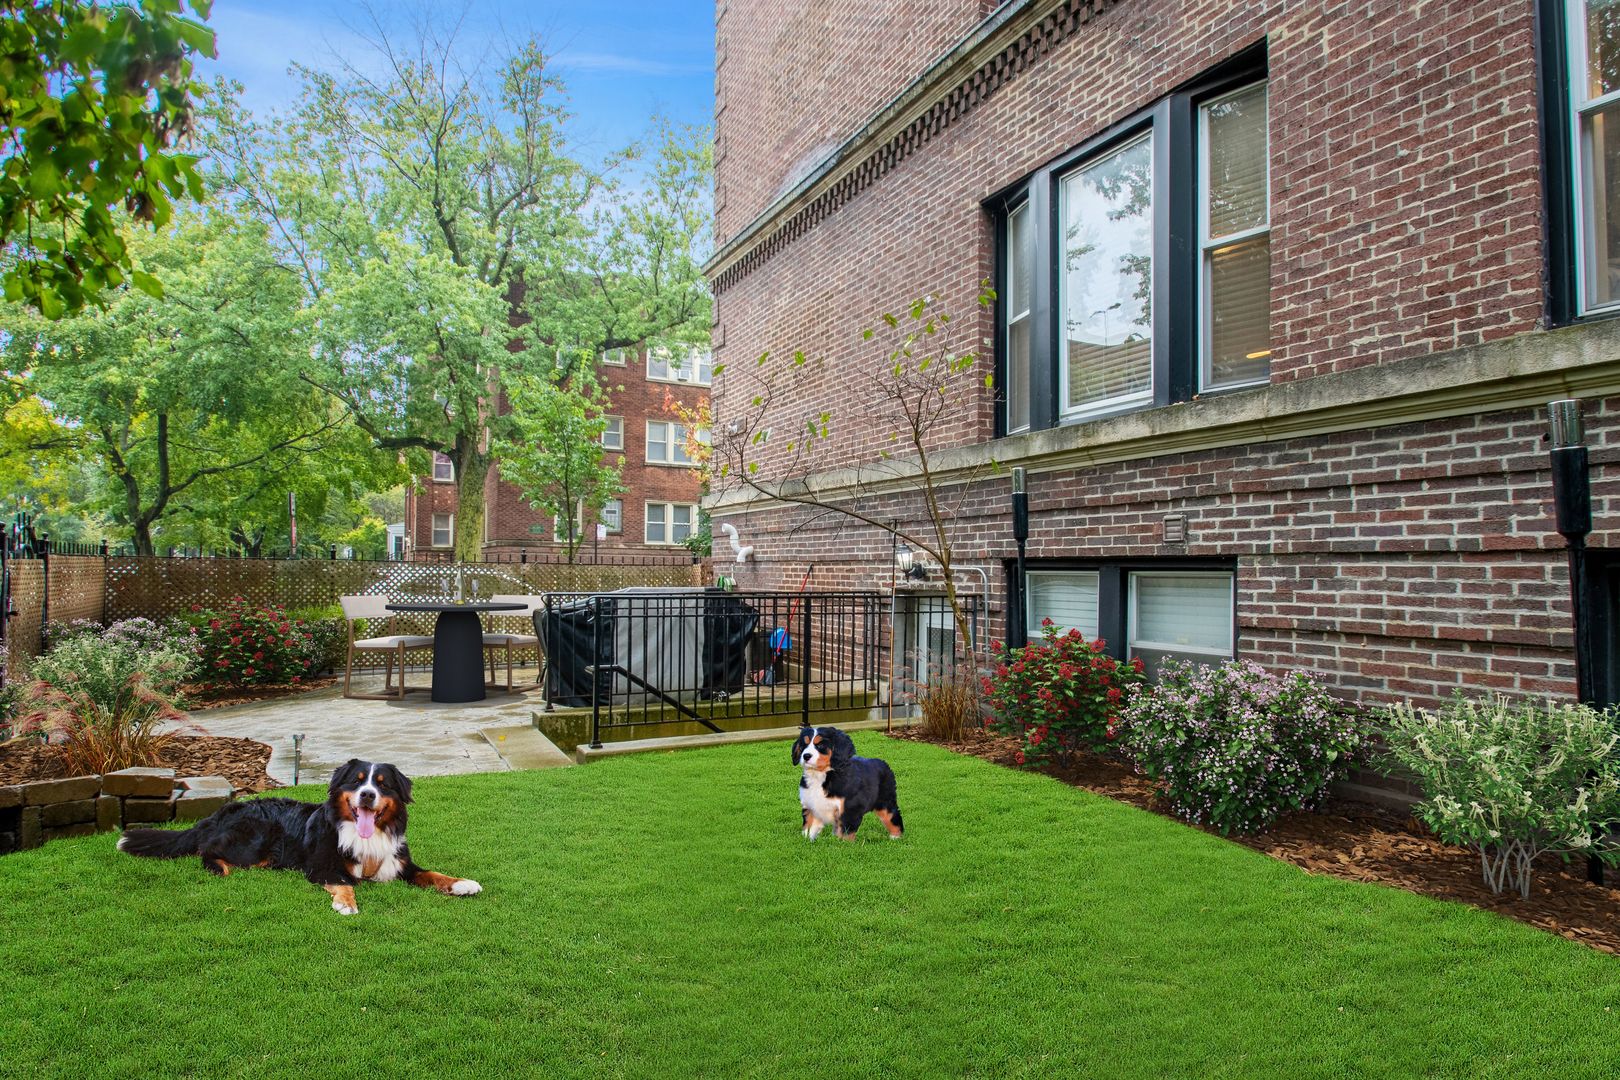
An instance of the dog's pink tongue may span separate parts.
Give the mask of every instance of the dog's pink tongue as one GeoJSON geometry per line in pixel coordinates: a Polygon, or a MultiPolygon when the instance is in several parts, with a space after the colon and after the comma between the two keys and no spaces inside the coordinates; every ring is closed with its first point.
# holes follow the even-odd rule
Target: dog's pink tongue
{"type": "Polygon", "coordinates": [[[356,830],[359,838],[371,838],[375,829],[376,811],[356,808],[355,812],[356,818],[356,830]]]}

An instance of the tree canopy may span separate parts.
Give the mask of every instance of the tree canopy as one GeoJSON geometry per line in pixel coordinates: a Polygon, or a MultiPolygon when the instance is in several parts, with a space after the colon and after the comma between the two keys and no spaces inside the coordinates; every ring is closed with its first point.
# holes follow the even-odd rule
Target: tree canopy
{"type": "MultiPolygon", "coordinates": [[[[7,246],[3,276],[5,298],[29,304],[51,319],[76,311],[129,278],[148,293],[161,293],[159,281],[133,265],[120,223],[124,219],[159,227],[169,222],[172,198],[204,195],[195,156],[173,150],[193,128],[192,56],[214,56],[214,33],[201,22],[184,14],[185,0],[153,0],[105,5],[71,0],[7,0],[0,24],[0,143],[5,161],[0,168],[0,242],[7,246]]],[[[206,19],[211,0],[189,0],[192,11],[206,19]]]]}

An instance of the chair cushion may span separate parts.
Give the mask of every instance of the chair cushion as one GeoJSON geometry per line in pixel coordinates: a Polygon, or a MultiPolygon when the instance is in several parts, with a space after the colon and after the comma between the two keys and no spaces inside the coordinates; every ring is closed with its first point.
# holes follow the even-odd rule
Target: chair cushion
{"type": "Polygon", "coordinates": [[[483,646],[503,646],[507,645],[520,646],[537,644],[538,640],[534,635],[496,633],[487,633],[483,635],[483,646]]]}
{"type": "Polygon", "coordinates": [[[356,640],[353,644],[354,648],[375,650],[388,649],[397,649],[402,645],[406,648],[432,647],[433,637],[417,635],[390,635],[379,637],[356,640]]]}

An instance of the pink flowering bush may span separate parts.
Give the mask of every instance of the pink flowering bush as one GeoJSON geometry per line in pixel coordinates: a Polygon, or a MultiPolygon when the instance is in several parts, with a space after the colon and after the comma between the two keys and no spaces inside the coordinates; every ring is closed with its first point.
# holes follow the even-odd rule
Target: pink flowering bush
{"type": "Polygon", "coordinates": [[[1212,825],[1223,834],[1258,832],[1289,811],[1315,808],[1326,795],[1329,784],[1343,774],[1366,737],[1358,716],[1331,696],[1313,676],[1298,670],[1277,676],[1248,661],[1233,661],[1214,667],[1166,661],[1157,687],[1136,697],[1124,712],[1119,742],[1140,773],[1153,779],[1174,812],[1190,821],[1212,825]]]}
{"type": "Polygon", "coordinates": [[[312,668],[311,647],[312,635],[302,619],[290,618],[283,610],[272,605],[254,605],[237,596],[222,610],[206,611],[194,606],[191,630],[200,662],[199,678],[214,684],[227,683],[237,686],[265,684],[299,683],[312,668]]]}
{"type": "Polygon", "coordinates": [[[1103,640],[1086,641],[1077,629],[1061,635],[1049,618],[1042,623],[1042,640],[1020,648],[1001,650],[992,674],[982,679],[981,687],[993,713],[990,725],[998,731],[1022,737],[1019,763],[1032,768],[1050,762],[1065,763],[1078,750],[1102,751],[1110,747],[1122,709],[1144,681],[1140,659],[1123,663],[1106,654],[1103,640]]]}

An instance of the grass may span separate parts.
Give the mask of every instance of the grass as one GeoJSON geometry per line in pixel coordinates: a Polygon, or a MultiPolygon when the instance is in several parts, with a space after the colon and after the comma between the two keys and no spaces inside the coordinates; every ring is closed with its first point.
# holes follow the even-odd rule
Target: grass
{"type": "Polygon", "coordinates": [[[141,861],[115,852],[109,835],[57,843],[0,861],[0,1076],[566,1075],[693,1076],[1603,1076],[1620,1067],[1620,967],[1614,959],[1479,910],[1319,876],[1119,803],[931,747],[860,735],[858,745],[895,765],[909,835],[892,843],[870,819],[855,844],[803,841],[785,747],[773,743],[612,760],[572,770],[419,780],[411,830],[414,853],[424,866],[481,880],[485,894],[458,901],[397,884],[361,886],[359,917],[335,916],[325,893],[290,873],[248,872],[217,880],[192,862],[141,861]]]}

